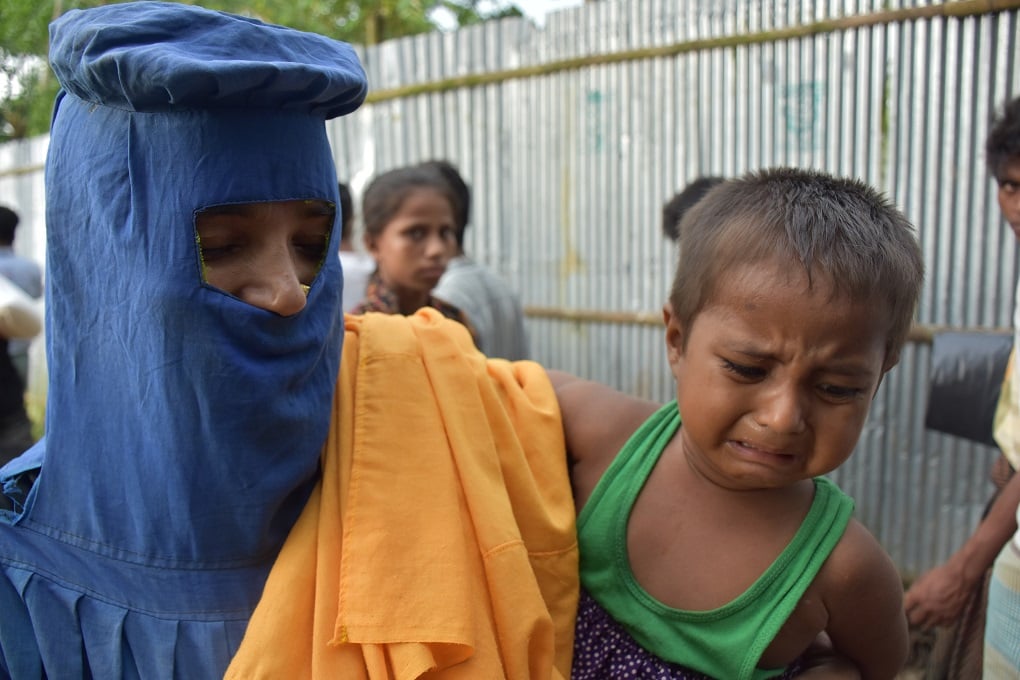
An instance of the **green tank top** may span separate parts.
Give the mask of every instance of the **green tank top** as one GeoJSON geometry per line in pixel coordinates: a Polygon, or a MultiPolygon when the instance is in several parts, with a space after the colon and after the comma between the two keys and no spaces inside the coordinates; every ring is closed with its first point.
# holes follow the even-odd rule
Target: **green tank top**
{"type": "Polygon", "coordinates": [[[661,658],[716,678],[758,680],[779,674],[784,669],[757,669],[758,661],[792,611],[843,534],[853,512],[853,501],[826,478],[815,478],[815,496],[809,512],[793,539],[770,567],[741,596],[718,608],[706,611],[686,611],[668,607],[650,596],[637,582],[629,566],[626,541],[627,525],[632,506],[664,449],[682,423],[675,400],[662,407],[633,434],[601,478],[578,518],[581,583],[586,590],[643,648],[661,658]]]}

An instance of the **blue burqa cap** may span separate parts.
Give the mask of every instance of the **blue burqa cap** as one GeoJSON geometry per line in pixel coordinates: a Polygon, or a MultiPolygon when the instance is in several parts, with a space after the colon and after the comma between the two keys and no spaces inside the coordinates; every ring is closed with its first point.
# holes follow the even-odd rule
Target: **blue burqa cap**
{"type": "Polygon", "coordinates": [[[289,318],[252,306],[202,281],[194,214],[205,207],[229,203],[310,199],[337,202],[337,180],[324,121],[356,109],[366,96],[366,78],[351,47],[324,37],[186,5],[140,2],[69,12],[51,25],[51,64],[62,86],[55,105],[46,169],[47,237],[46,343],[49,378],[45,438],[0,471],[0,483],[16,509],[0,513],[0,677],[190,677],[220,677],[237,647],[273,561],[315,483],[320,452],[327,434],[342,342],[341,275],[338,257],[327,257],[310,290],[306,308],[289,318]]]}
{"type": "Polygon", "coordinates": [[[151,2],[138,2],[105,7],[98,10],[69,12],[51,25],[51,65],[64,89],[82,100],[120,109],[142,112],[165,112],[189,109],[256,109],[305,113],[325,120],[351,112],[362,103],[368,88],[356,55],[346,46],[328,38],[233,15],[174,4],[151,2]]]}

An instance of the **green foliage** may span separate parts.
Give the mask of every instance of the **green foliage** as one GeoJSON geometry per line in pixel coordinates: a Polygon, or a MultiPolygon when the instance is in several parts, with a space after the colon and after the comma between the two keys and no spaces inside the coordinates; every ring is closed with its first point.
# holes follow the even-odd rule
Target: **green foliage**
{"type": "Polygon", "coordinates": [[[105,3],[100,0],[0,0],[0,142],[43,134],[48,131],[53,100],[58,86],[45,63],[49,42],[48,25],[51,20],[69,9],[94,7],[105,3]]]}
{"type": "MultiPolygon", "coordinates": [[[[475,24],[487,19],[520,14],[514,8],[504,9],[493,15],[481,15],[476,0],[182,0],[187,3],[253,17],[268,22],[317,33],[355,44],[372,45],[389,39],[437,30],[430,15],[439,8],[445,8],[454,15],[459,26],[475,24]]],[[[43,134],[48,132],[52,103],[58,86],[49,69],[43,65],[48,49],[48,23],[70,9],[85,8],[115,3],[101,0],[0,0],[0,142],[43,134]],[[36,67],[34,72],[26,74],[24,65],[31,56],[36,67]],[[20,86],[16,93],[8,84],[15,75],[20,86]]]]}
{"type": "Polygon", "coordinates": [[[5,0],[0,6],[0,50],[5,56],[14,55],[43,54],[47,44],[47,26],[53,15],[53,2],[35,2],[15,0],[5,0]]]}
{"type": "Polygon", "coordinates": [[[49,128],[52,106],[59,85],[48,69],[41,66],[36,73],[23,76],[20,82],[22,91],[17,95],[3,98],[0,103],[0,142],[25,138],[46,133],[49,128]]]}

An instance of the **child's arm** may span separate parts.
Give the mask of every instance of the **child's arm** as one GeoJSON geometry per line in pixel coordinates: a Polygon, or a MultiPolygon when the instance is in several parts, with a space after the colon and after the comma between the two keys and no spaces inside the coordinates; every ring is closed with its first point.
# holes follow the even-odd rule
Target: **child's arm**
{"type": "Polygon", "coordinates": [[[822,632],[801,658],[802,662],[801,670],[795,677],[799,680],[861,680],[861,673],[857,667],[845,657],[838,654],[833,648],[831,640],[826,633],[822,632]]]}
{"type": "Polygon", "coordinates": [[[602,474],[630,436],[661,404],[635,398],[596,382],[585,380],[561,371],[546,370],[555,390],[560,409],[577,506],[579,510],[602,474]]]}
{"type": "Polygon", "coordinates": [[[893,679],[904,665],[909,651],[908,626],[902,603],[903,594],[901,579],[891,560],[873,536],[857,520],[851,520],[843,537],[824,567],[821,575],[825,579],[823,595],[829,618],[826,630],[836,650],[857,665],[863,680],[893,679]]]}
{"type": "Polygon", "coordinates": [[[567,447],[572,462],[588,459],[608,448],[611,459],[627,439],[661,404],[632,397],[600,383],[583,379],[562,371],[547,369],[547,373],[554,387],[561,412],[567,447]]]}

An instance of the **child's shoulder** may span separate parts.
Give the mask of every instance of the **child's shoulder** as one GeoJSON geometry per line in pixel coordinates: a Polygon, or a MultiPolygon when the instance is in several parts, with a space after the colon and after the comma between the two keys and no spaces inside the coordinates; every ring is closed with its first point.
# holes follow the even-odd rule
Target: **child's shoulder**
{"type": "Polygon", "coordinates": [[[549,376],[554,386],[561,412],[566,445],[572,469],[571,473],[576,489],[582,500],[632,434],[662,405],[656,402],[633,397],[596,382],[586,380],[558,371],[549,371],[549,376]]]}
{"type": "Polygon", "coordinates": [[[902,580],[890,557],[870,532],[856,520],[851,520],[843,537],[830,556],[820,574],[829,622],[826,629],[835,647],[855,661],[865,677],[893,677],[905,662],[908,651],[908,630],[902,602],[903,595],[902,580]]]}
{"type": "Polygon", "coordinates": [[[630,396],[600,383],[582,379],[560,371],[547,371],[555,389],[562,417],[567,446],[573,460],[580,460],[593,453],[594,448],[611,448],[614,456],[634,431],[662,405],[655,402],[630,396]]]}
{"type": "Polygon", "coordinates": [[[902,591],[902,583],[897,570],[888,554],[874,536],[857,519],[850,519],[844,534],[827,561],[823,571],[829,571],[828,577],[833,579],[839,587],[839,592],[845,593],[849,588],[865,586],[872,587],[876,585],[888,587],[892,590],[894,595],[902,591]]]}

